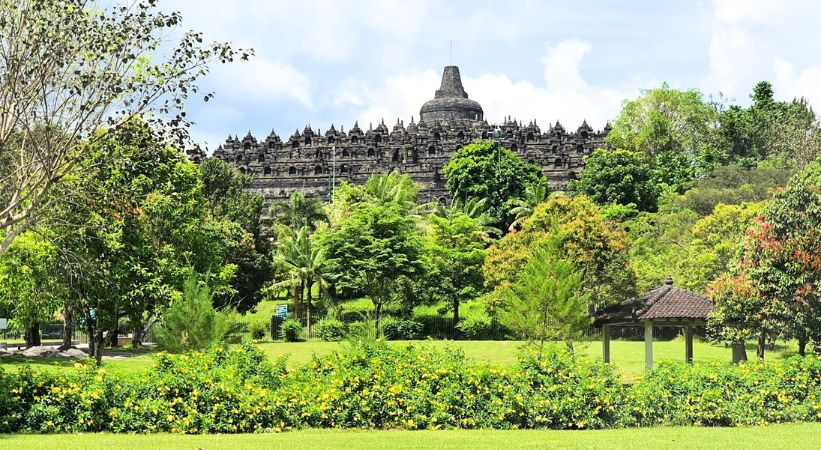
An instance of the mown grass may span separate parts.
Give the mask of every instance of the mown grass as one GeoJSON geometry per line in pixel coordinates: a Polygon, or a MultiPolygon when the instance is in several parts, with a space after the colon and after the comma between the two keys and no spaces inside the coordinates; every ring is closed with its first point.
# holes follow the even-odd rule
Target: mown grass
{"type": "Polygon", "coordinates": [[[253,450],[258,449],[385,449],[389,450],[462,449],[488,450],[493,449],[622,449],[646,448],[656,450],[715,449],[816,449],[821,441],[821,423],[802,423],[740,428],[666,427],[589,431],[524,430],[512,431],[490,430],[460,431],[364,431],[308,430],[273,434],[212,435],[185,435],[151,434],[135,435],[119,434],[0,435],[0,447],[18,450],[49,449],[71,450],[122,449],[140,448],[151,449],[253,450]]]}
{"type": "MultiPolygon", "coordinates": [[[[390,341],[389,345],[425,345],[441,348],[452,348],[461,349],[467,357],[479,363],[506,366],[514,365],[523,343],[518,341],[390,341]]],[[[272,359],[287,355],[289,368],[295,368],[309,361],[313,355],[322,355],[337,351],[343,351],[349,343],[343,342],[326,342],[314,340],[292,343],[282,342],[262,342],[258,344],[272,359]]],[[[640,341],[629,341],[613,340],[611,344],[611,360],[620,372],[624,381],[632,381],[644,372],[644,343],[640,341]]],[[[0,357],[0,367],[6,370],[15,370],[27,364],[38,370],[73,370],[75,363],[79,360],[69,359],[10,357],[0,357]]],[[[151,356],[152,352],[148,351],[106,360],[105,365],[111,369],[129,372],[150,369],[152,362],[151,356]]],[[[731,358],[731,349],[727,346],[695,341],[694,346],[694,361],[699,362],[721,361],[729,362],[731,358]]],[[[654,361],[684,360],[684,341],[680,339],[669,341],[655,341],[654,346],[654,361]]],[[[797,354],[797,345],[793,342],[779,342],[774,351],[768,351],[765,356],[766,360],[774,361],[784,359],[797,354]]],[[[596,341],[576,343],[574,347],[576,352],[584,357],[597,360],[601,358],[601,343],[596,341]]],[[[750,342],[748,352],[751,357],[755,356],[754,345],[750,342]]]]}

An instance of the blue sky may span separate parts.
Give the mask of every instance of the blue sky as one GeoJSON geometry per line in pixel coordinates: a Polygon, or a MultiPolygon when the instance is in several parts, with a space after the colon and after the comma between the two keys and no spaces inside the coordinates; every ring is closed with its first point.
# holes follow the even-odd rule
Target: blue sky
{"type": "Polygon", "coordinates": [[[494,123],[509,115],[526,122],[535,119],[542,126],[560,119],[566,128],[576,128],[584,118],[596,129],[618,113],[622,101],[666,81],[675,88],[698,88],[707,95],[723,95],[745,105],[754,82],[766,79],[774,83],[777,98],[807,97],[817,110],[821,108],[821,4],[808,1],[723,0],[694,2],[676,1],[465,1],[407,0],[352,1],[160,0],[161,9],[181,11],[185,28],[204,32],[208,40],[218,40],[256,49],[251,61],[216,67],[200,84],[217,95],[207,104],[193,98],[189,105],[195,140],[212,150],[230,134],[265,136],[273,129],[284,139],[307,124],[324,131],[332,123],[349,128],[357,119],[363,128],[382,119],[390,126],[399,118],[407,123],[438,87],[443,66],[451,63],[450,44],[453,40],[453,63],[459,66],[468,95],[482,104],[487,119],[494,123]]]}

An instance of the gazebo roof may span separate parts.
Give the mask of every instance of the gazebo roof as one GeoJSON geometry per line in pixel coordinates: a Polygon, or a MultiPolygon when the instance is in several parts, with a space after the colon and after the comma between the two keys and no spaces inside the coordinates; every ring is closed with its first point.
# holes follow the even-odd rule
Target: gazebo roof
{"type": "Polygon", "coordinates": [[[595,315],[595,325],[623,323],[638,323],[646,320],[663,321],[705,321],[714,304],[707,297],[672,285],[672,279],[668,278],[667,282],[663,285],[653,289],[643,296],[625,301],[597,311],[595,315]]]}

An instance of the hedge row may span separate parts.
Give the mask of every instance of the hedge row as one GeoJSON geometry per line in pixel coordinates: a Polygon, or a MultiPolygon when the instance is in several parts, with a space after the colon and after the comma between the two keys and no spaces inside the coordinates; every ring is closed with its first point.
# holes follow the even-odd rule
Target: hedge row
{"type": "Polygon", "coordinates": [[[611,366],[574,359],[566,353],[552,352],[541,360],[525,356],[517,367],[501,368],[472,364],[459,351],[442,351],[416,346],[398,348],[381,345],[365,346],[318,358],[295,371],[287,372],[283,358],[272,362],[259,350],[247,345],[228,351],[220,349],[186,355],[158,354],[153,370],[138,374],[110,373],[103,368],[87,368],[68,375],[24,370],[17,373],[0,373],[0,432],[74,432],[95,431],[132,432],[223,433],[278,431],[302,427],[435,429],[444,428],[542,428],[567,429],[645,426],[662,424],[730,426],[776,422],[821,420],[821,358],[811,357],[776,363],[754,363],[736,366],[721,364],[708,365],[662,364],[633,386],[624,386],[611,366]]]}

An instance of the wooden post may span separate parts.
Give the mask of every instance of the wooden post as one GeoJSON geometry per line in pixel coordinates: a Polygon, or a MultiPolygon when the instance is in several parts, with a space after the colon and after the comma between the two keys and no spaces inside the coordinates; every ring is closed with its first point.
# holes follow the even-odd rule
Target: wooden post
{"type": "Polygon", "coordinates": [[[685,341],[686,339],[685,348],[685,358],[686,362],[691,364],[693,361],[693,331],[691,322],[685,325],[685,341]]]}
{"type": "Polygon", "coordinates": [[[653,326],[651,320],[647,320],[645,323],[644,333],[645,345],[645,350],[646,370],[651,370],[653,365],[653,326]]]}
{"type": "Polygon", "coordinates": [[[603,363],[610,363],[610,326],[605,323],[602,327],[602,332],[603,354],[603,363]]]}

